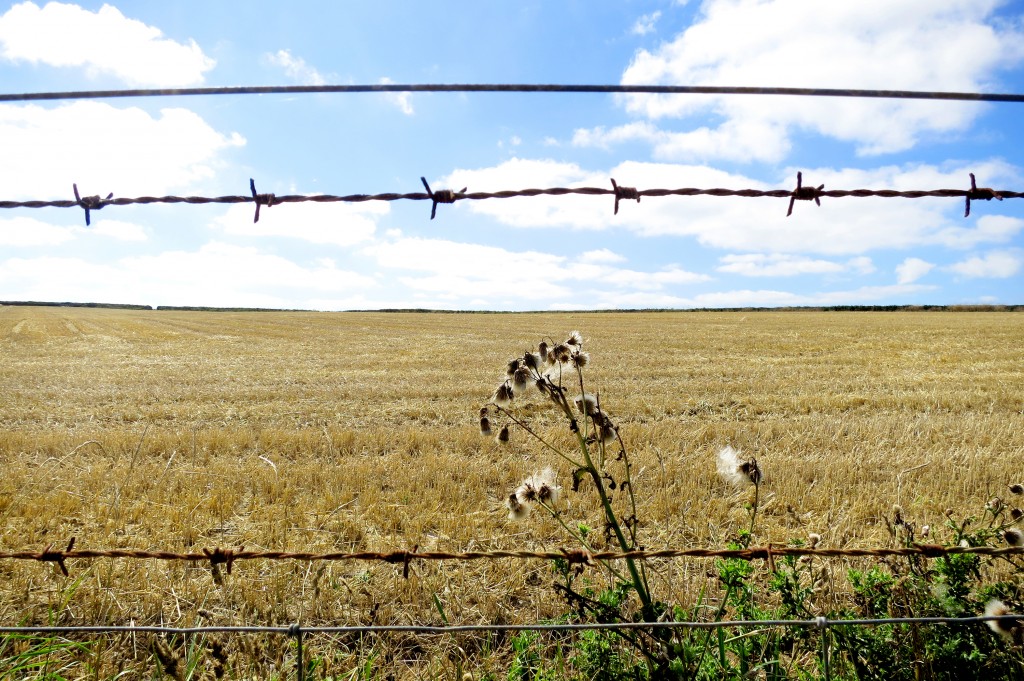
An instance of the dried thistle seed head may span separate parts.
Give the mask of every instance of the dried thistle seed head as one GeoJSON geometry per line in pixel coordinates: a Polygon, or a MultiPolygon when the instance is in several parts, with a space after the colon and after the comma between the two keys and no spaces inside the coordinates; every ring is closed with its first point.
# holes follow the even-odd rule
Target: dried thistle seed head
{"type": "Polygon", "coordinates": [[[509,429],[507,425],[503,425],[496,437],[496,442],[500,444],[504,444],[509,442],[510,436],[509,429]]]}
{"type": "MultiPolygon", "coordinates": [[[[986,623],[992,631],[1011,641],[1020,640],[1022,622],[1016,618],[1011,620],[990,620],[986,623]]],[[[996,599],[992,599],[986,605],[984,614],[988,617],[1004,616],[1012,614],[1008,606],[1004,603],[996,599]]]]}
{"type": "Polygon", "coordinates": [[[617,429],[609,419],[605,419],[598,425],[597,434],[597,438],[602,444],[607,445],[611,444],[617,439],[617,429]]]}
{"type": "Polygon", "coordinates": [[[509,511],[508,519],[515,520],[519,520],[527,516],[530,511],[530,507],[519,500],[517,495],[514,491],[506,499],[505,504],[509,511]]]}
{"type": "Polygon", "coordinates": [[[538,345],[537,353],[540,358],[545,362],[547,357],[549,348],[547,343],[545,341],[541,341],[538,345]]]}
{"type": "Polygon", "coordinates": [[[516,489],[514,493],[516,497],[521,503],[526,504],[534,503],[538,498],[538,490],[532,483],[532,479],[527,479],[516,489]]]}
{"type": "Polygon", "coordinates": [[[574,403],[578,411],[583,414],[591,416],[598,413],[598,404],[596,396],[588,393],[585,393],[574,398],[574,403]]]}
{"type": "Polygon", "coordinates": [[[549,362],[553,364],[556,363],[565,363],[569,361],[571,352],[569,346],[565,344],[557,344],[549,353],[549,362]]]}
{"type": "Polygon", "coordinates": [[[520,366],[515,372],[511,379],[511,385],[514,393],[521,395],[534,386],[534,380],[532,372],[525,366],[520,366]]]}
{"type": "Polygon", "coordinates": [[[1016,495],[1020,495],[1024,494],[1024,484],[1017,483],[1009,485],[1009,491],[1016,495]]]}
{"type": "Polygon", "coordinates": [[[507,382],[504,382],[498,386],[491,400],[492,403],[498,407],[502,408],[506,408],[510,407],[514,396],[511,388],[507,382]]]}
{"type": "Polygon", "coordinates": [[[480,432],[482,436],[488,437],[492,435],[492,429],[490,421],[488,417],[485,415],[480,417],[479,424],[480,432]]]}
{"type": "Polygon", "coordinates": [[[590,359],[589,352],[584,351],[573,352],[571,359],[573,366],[579,369],[581,369],[589,363],[590,359]]]}
{"type": "Polygon", "coordinates": [[[537,353],[527,352],[523,358],[523,364],[528,368],[535,372],[539,372],[543,366],[544,362],[541,355],[537,353]]]}
{"type": "Polygon", "coordinates": [[[986,509],[994,514],[998,514],[1004,509],[1005,505],[1003,501],[1000,497],[994,497],[986,503],[986,509]]]}
{"type": "Polygon", "coordinates": [[[727,445],[718,452],[717,461],[717,469],[720,476],[724,481],[736,487],[742,487],[748,483],[759,484],[763,477],[755,459],[744,461],[740,458],[740,452],[727,445]]]}
{"type": "Polygon", "coordinates": [[[582,347],[583,341],[582,336],[578,330],[574,330],[570,332],[569,336],[565,342],[566,345],[574,346],[577,349],[582,347]]]}
{"type": "Polygon", "coordinates": [[[808,538],[807,544],[808,548],[813,549],[817,547],[821,540],[820,534],[814,533],[809,533],[808,538]]]}
{"type": "Polygon", "coordinates": [[[486,405],[480,408],[479,415],[482,417],[486,416],[489,414],[489,410],[487,406],[486,405]]]}
{"type": "Polygon", "coordinates": [[[748,461],[744,462],[740,465],[740,472],[748,478],[753,485],[759,485],[762,479],[762,473],[758,465],[756,458],[753,458],[748,461]]]}
{"type": "Polygon", "coordinates": [[[1010,512],[1011,518],[1015,522],[1019,521],[1024,515],[1024,511],[1018,508],[1013,508],[1010,512]]]}
{"type": "Polygon", "coordinates": [[[525,480],[517,490],[517,494],[520,501],[529,502],[538,501],[547,505],[556,504],[561,497],[561,488],[555,482],[555,474],[552,468],[548,467],[538,473],[534,474],[525,480]]]}
{"type": "Polygon", "coordinates": [[[1024,532],[1016,528],[1009,528],[1002,533],[1005,540],[1010,546],[1017,547],[1024,546],[1024,532]]]}
{"type": "Polygon", "coordinates": [[[508,377],[512,377],[521,364],[520,358],[513,358],[509,360],[506,369],[506,374],[508,377]]]}
{"type": "Polygon", "coordinates": [[[920,536],[922,539],[927,538],[930,534],[930,527],[929,525],[925,525],[921,527],[920,536]]]}

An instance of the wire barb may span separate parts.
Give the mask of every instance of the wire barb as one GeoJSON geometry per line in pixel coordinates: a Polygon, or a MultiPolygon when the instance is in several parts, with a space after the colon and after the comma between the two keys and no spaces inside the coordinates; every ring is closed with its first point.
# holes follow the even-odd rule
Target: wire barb
{"type": "Polygon", "coordinates": [[[965,218],[970,215],[971,205],[971,200],[982,200],[989,201],[993,199],[1003,201],[1003,196],[991,188],[977,188],[975,176],[973,173],[969,173],[971,184],[971,190],[966,194],[965,201],[965,218]]]}
{"type": "MultiPolygon", "coordinates": [[[[212,551],[203,547],[202,551],[210,561],[211,568],[215,568],[218,564],[225,564],[227,573],[230,575],[232,571],[232,567],[233,563],[236,558],[235,551],[228,549],[222,549],[216,546],[212,551]]],[[[238,552],[244,551],[244,547],[239,547],[238,552]]]]}
{"type": "Polygon", "coordinates": [[[792,214],[794,204],[796,200],[813,200],[819,206],[821,205],[820,201],[820,197],[824,188],[824,184],[820,185],[816,188],[812,186],[802,187],[802,172],[798,171],[797,178],[797,188],[791,193],[787,217],[792,214]]]}
{"type": "Polygon", "coordinates": [[[52,562],[56,563],[65,577],[70,575],[65,563],[66,556],[65,554],[73,549],[76,538],[72,537],[69,542],[66,550],[62,551],[52,551],[52,542],[33,558],[41,562],[52,562]]]}
{"type": "Polygon", "coordinates": [[[619,186],[614,178],[611,178],[611,183],[613,187],[615,197],[614,210],[614,214],[617,214],[619,210],[619,202],[624,199],[629,200],[635,199],[638,204],[640,202],[641,196],[637,189],[634,187],[619,186]]]}
{"type": "Polygon", "coordinates": [[[255,208],[254,223],[257,223],[259,219],[261,206],[264,205],[269,209],[274,204],[276,199],[275,194],[271,193],[267,194],[258,194],[256,190],[254,180],[250,177],[250,187],[252,195],[252,199],[255,204],[255,208]]]}
{"type": "Polygon", "coordinates": [[[463,197],[459,196],[468,190],[467,186],[457,192],[449,189],[439,190],[436,192],[432,191],[425,178],[421,176],[421,180],[432,203],[431,220],[435,219],[437,205],[440,203],[451,204],[458,200],[463,197]]]}
{"type": "Polygon", "coordinates": [[[109,193],[105,199],[97,195],[81,197],[76,183],[74,183],[73,188],[76,201],[76,204],[84,209],[86,225],[91,226],[91,221],[90,210],[101,210],[106,204],[105,202],[109,200],[113,197],[113,192],[109,193]]]}

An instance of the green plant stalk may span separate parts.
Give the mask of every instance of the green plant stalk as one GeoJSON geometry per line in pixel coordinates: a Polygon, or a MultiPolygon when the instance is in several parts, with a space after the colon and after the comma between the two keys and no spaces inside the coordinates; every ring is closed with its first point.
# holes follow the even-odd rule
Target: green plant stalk
{"type": "MultiPolygon", "coordinates": [[[[576,531],[569,527],[562,519],[560,514],[552,508],[542,502],[539,502],[541,506],[547,510],[555,519],[564,530],[587,550],[591,552],[596,552],[594,548],[576,531]]],[[[600,561],[601,565],[610,572],[615,579],[620,580],[624,579],[621,573],[616,570],[606,561],[600,561]]]]}
{"type": "MultiPolygon", "coordinates": [[[[613,531],[623,552],[629,552],[634,548],[627,540],[612,507],[599,470],[595,467],[588,448],[585,435],[581,432],[563,392],[558,390],[559,403],[567,417],[573,425],[572,429],[576,436],[585,463],[584,467],[593,479],[604,509],[606,519],[613,531]]],[[[642,579],[635,562],[631,557],[625,559],[635,589],[642,603],[645,620],[650,621],[654,616],[653,602],[648,592],[646,582],[642,579]]],[[[576,368],[581,395],[585,395],[585,388],[581,368],[576,368]]],[[[632,483],[629,490],[632,492],[632,483]]]]}

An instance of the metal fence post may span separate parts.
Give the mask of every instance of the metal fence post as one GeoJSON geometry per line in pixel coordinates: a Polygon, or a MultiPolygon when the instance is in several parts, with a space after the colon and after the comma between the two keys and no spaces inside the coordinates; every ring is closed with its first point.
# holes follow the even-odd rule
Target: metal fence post
{"type": "Polygon", "coordinates": [[[297,671],[297,681],[304,681],[303,637],[303,631],[301,626],[297,623],[290,625],[287,632],[289,636],[295,636],[297,643],[297,653],[296,657],[297,671]]]}

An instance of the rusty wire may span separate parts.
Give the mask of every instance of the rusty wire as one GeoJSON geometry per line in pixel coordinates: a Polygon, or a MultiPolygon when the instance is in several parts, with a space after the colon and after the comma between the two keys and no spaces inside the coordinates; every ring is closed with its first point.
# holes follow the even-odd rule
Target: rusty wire
{"type": "Polygon", "coordinates": [[[147,97],[231,95],[273,94],[295,94],[427,92],[560,93],[645,94],[691,95],[765,95],[958,101],[975,101],[1017,103],[1024,102],[1024,93],[994,93],[821,88],[721,86],[562,84],[351,84],[345,85],[239,86],[160,89],[133,89],[20,93],[0,93],[0,102],[147,97]]]}
{"type": "Polygon", "coordinates": [[[0,552],[0,559],[27,560],[55,563],[64,574],[69,575],[65,561],[76,559],[95,559],[100,558],[178,561],[209,563],[212,568],[223,564],[230,575],[235,561],[250,560],[347,561],[379,561],[403,566],[403,576],[408,577],[410,563],[414,561],[463,561],[509,559],[565,560],[572,565],[591,565],[598,561],[697,558],[739,559],[748,561],[765,560],[771,567],[777,558],[806,556],[824,558],[853,557],[910,557],[937,558],[951,555],[968,554],[991,557],[1024,555],[1024,547],[966,547],[916,543],[910,546],[893,548],[848,548],[840,549],[775,546],[753,547],[742,549],[709,549],[705,548],[592,552],[577,549],[553,551],[517,551],[511,550],[452,552],[434,551],[421,553],[416,546],[410,551],[374,552],[328,552],[245,551],[244,546],[235,549],[218,547],[187,553],[133,549],[74,549],[75,538],[71,538],[66,550],[53,549],[52,544],[39,551],[20,551],[0,552]]]}
{"type": "Polygon", "coordinates": [[[300,194],[281,195],[257,193],[254,180],[250,179],[250,195],[202,196],[144,196],[131,198],[107,196],[80,196],[77,184],[73,185],[75,199],[56,200],[0,201],[0,208],[81,208],[85,211],[86,225],[90,225],[90,211],[106,207],[140,204],[224,204],[255,203],[254,222],[258,222],[261,206],[267,207],[287,203],[314,202],[321,203],[413,200],[432,202],[431,219],[435,217],[438,203],[450,204],[465,200],[505,199],[519,197],[556,196],[574,195],[614,197],[614,214],[618,213],[620,200],[639,200],[643,197],[699,196],[758,198],[764,197],[789,199],[788,215],[792,214],[794,201],[813,201],[820,206],[820,198],[868,197],[917,199],[931,197],[965,199],[965,217],[969,216],[972,201],[982,200],[1024,198],[1024,192],[978,187],[973,173],[969,173],[971,188],[967,189],[900,190],[882,189],[826,189],[822,186],[804,186],[802,172],[797,172],[797,188],[768,190],[715,188],[640,189],[619,185],[613,177],[610,187],[573,187],[533,188],[487,192],[469,192],[466,187],[457,191],[449,189],[432,190],[424,177],[420,177],[426,192],[333,195],[327,194],[304,195],[300,194]]]}

